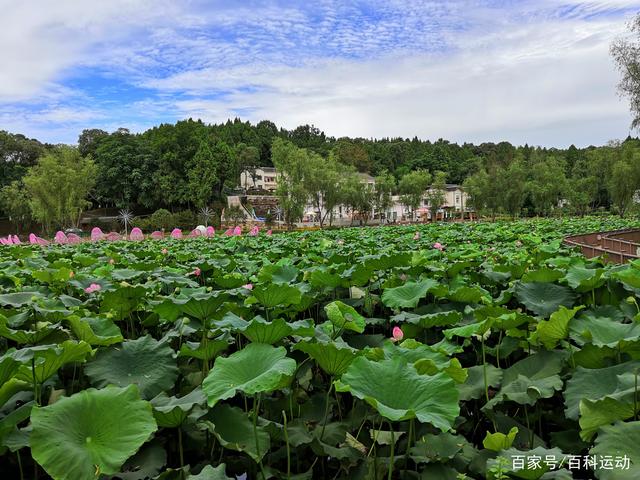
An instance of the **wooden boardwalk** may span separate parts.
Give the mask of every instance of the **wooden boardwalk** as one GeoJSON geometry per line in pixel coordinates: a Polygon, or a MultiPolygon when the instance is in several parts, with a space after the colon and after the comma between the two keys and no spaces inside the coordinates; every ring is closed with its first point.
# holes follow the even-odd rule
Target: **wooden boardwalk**
{"type": "Polygon", "coordinates": [[[626,229],[606,232],[597,232],[570,236],[563,239],[566,245],[580,247],[585,257],[590,258],[598,256],[602,256],[605,261],[615,263],[623,263],[640,258],[640,229],[626,229]]]}

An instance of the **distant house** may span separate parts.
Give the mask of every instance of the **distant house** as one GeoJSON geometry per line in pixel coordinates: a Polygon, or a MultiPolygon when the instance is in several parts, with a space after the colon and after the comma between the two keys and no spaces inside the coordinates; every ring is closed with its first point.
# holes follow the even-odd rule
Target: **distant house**
{"type": "MultiPolygon", "coordinates": [[[[469,212],[468,203],[469,195],[463,191],[462,186],[455,184],[446,184],[444,199],[444,203],[439,206],[437,214],[439,219],[451,218],[459,215],[462,211],[469,212]]],[[[393,205],[385,215],[386,219],[391,222],[411,220],[411,213],[409,208],[403,204],[400,195],[395,195],[392,197],[393,205]]],[[[425,191],[421,204],[415,212],[415,220],[431,220],[431,207],[429,203],[428,194],[432,188],[430,188],[425,191]]]]}
{"type": "Polygon", "coordinates": [[[265,190],[271,192],[276,190],[277,186],[277,173],[275,167],[259,167],[254,170],[246,170],[240,173],[240,185],[242,189],[247,190],[252,189],[265,190]]]}

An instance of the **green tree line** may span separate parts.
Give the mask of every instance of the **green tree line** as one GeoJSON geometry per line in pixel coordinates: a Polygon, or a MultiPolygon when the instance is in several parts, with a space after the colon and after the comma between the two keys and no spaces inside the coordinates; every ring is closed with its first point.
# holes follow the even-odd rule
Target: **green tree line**
{"type": "Polygon", "coordinates": [[[279,189],[283,209],[290,210],[292,220],[299,216],[301,206],[292,207],[303,198],[318,210],[321,222],[330,222],[331,205],[343,204],[366,217],[371,211],[388,209],[391,194],[400,194],[404,205],[412,212],[418,207],[426,185],[435,184],[431,205],[438,206],[443,183],[464,183],[475,208],[490,215],[549,215],[563,202],[571,213],[582,214],[598,209],[611,209],[624,216],[633,204],[633,196],[640,183],[640,142],[633,138],[599,147],[557,149],[514,145],[509,143],[457,144],[442,139],[435,142],[413,138],[333,138],[309,124],[288,131],[268,121],[253,124],[237,119],[211,125],[189,119],[172,124],[163,124],[141,133],[120,129],[111,133],[96,129],[83,130],[76,146],[48,145],[21,135],[0,131],[0,216],[8,216],[21,225],[32,219],[52,228],[73,224],[79,210],[92,206],[125,208],[140,212],[193,210],[207,206],[219,212],[224,204],[226,195],[238,185],[240,172],[263,166],[274,166],[291,172],[279,189]],[[377,189],[362,187],[356,173],[368,173],[376,178],[377,189]],[[38,191],[37,174],[48,179],[38,185],[54,190],[53,198],[38,191]],[[71,199],[69,205],[54,197],[56,192],[71,199]],[[66,174],[53,171],[56,163],[66,174]],[[302,170],[295,172],[296,161],[302,165],[302,170]]]}

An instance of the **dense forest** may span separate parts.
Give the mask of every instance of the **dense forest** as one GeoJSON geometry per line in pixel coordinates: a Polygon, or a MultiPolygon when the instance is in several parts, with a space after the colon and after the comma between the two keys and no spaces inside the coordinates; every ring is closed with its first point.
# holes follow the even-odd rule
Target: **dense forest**
{"type": "Polygon", "coordinates": [[[354,171],[393,176],[399,186],[402,178],[413,171],[441,172],[446,182],[465,184],[476,209],[495,215],[501,213],[513,215],[548,214],[564,202],[575,213],[582,214],[598,208],[611,209],[623,215],[633,204],[632,198],[640,183],[640,140],[632,138],[598,147],[559,149],[512,145],[508,142],[459,145],[442,139],[435,141],[398,138],[367,139],[330,137],[315,127],[306,125],[290,130],[279,128],[271,121],[262,121],[255,125],[238,119],[211,125],[189,119],[172,124],[163,124],[136,135],[122,128],[112,133],[96,129],[83,130],[76,146],[58,146],[42,143],[19,134],[0,132],[0,216],[28,217],[29,192],[37,190],[37,179],[29,178],[29,173],[43,158],[65,149],[66,161],[68,176],[62,171],[60,175],[68,183],[57,190],[72,189],[82,178],[69,182],[75,162],[86,161],[92,165],[83,165],[83,176],[94,180],[86,206],[127,208],[139,213],[151,212],[161,208],[175,211],[221,205],[225,195],[237,186],[240,170],[273,165],[272,148],[275,139],[282,139],[310,153],[350,167],[354,171]]]}

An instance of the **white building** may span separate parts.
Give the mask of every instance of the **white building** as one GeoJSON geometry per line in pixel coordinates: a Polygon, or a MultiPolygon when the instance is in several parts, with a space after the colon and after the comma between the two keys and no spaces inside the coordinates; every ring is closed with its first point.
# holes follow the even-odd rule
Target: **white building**
{"type": "Polygon", "coordinates": [[[240,181],[241,186],[244,190],[253,189],[259,189],[269,191],[275,191],[277,184],[277,177],[278,175],[274,167],[259,167],[252,171],[246,170],[240,173],[240,181]]]}

